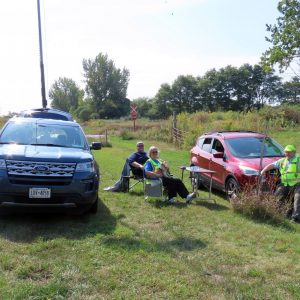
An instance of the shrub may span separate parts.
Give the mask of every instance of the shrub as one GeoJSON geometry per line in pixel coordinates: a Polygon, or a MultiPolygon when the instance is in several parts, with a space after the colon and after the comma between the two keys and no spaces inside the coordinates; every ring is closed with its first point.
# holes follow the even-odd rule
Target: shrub
{"type": "Polygon", "coordinates": [[[254,219],[265,220],[269,220],[276,223],[283,223],[288,212],[290,207],[289,203],[285,204],[279,203],[273,194],[264,192],[259,195],[253,192],[245,191],[235,198],[231,200],[231,203],[234,211],[242,214],[246,216],[254,219]]]}
{"type": "Polygon", "coordinates": [[[135,138],[133,134],[127,130],[125,129],[124,131],[124,129],[120,131],[120,137],[124,140],[133,140],[135,138]]]}

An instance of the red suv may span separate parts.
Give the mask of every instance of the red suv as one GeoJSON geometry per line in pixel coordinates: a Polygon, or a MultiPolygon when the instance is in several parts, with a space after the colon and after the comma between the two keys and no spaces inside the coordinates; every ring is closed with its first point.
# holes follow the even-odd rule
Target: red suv
{"type": "MultiPolygon", "coordinates": [[[[257,187],[259,171],[268,164],[284,156],[283,147],[271,138],[263,134],[249,131],[222,131],[218,132],[206,133],[198,138],[196,144],[191,150],[191,165],[198,166],[207,169],[215,171],[212,176],[212,187],[225,192],[229,200],[236,195],[237,191],[244,189],[246,187],[257,187]]],[[[209,186],[210,174],[200,173],[200,182],[209,186]]]]}

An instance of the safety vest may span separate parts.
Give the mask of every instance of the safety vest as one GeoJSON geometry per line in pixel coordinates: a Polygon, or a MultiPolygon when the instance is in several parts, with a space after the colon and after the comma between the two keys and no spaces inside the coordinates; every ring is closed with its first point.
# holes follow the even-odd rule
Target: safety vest
{"type": "Polygon", "coordinates": [[[281,174],[281,181],[284,186],[293,186],[300,182],[300,158],[295,156],[291,159],[289,167],[286,169],[288,162],[289,162],[287,158],[285,158],[281,160],[279,169],[281,174]]]}
{"type": "MultiPolygon", "coordinates": [[[[162,162],[159,159],[158,162],[154,161],[153,159],[149,158],[145,164],[149,161],[152,167],[154,172],[156,172],[160,167],[162,162]]],[[[156,182],[160,182],[156,179],[147,178],[146,181],[147,184],[152,184],[156,182]]]]}

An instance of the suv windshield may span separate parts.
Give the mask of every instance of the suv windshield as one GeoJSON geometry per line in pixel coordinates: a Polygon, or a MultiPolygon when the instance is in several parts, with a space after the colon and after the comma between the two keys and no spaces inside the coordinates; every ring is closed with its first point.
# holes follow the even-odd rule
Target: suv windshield
{"type": "Polygon", "coordinates": [[[64,126],[56,124],[40,124],[32,123],[14,122],[10,122],[4,129],[1,135],[0,140],[1,144],[11,143],[15,144],[36,145],[59,146],[65,147],[80,148],[87,148],[86,140],[82,131],[80,127],[74,126],[64,126]]]}
{"type": "Polygon", "coordinates": [[[263,157],[273,157],[284,156],[283,149],[280,145],[270,138],[265,138],[264,144],[264,148],[262,149],[263,137],[243,137],[241,138],[225,139],[225,142],[229,150],[233,156],[241,158],[257,158],[261,156],[261,152],[263,151],[263,157]]]}

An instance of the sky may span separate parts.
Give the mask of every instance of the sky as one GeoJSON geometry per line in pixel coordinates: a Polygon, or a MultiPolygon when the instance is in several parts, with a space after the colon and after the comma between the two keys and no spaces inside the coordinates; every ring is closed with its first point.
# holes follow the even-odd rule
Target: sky
{"type": "MultiPolygon", "coordinates": [[[[255,64],[259,62],[262,53],[272,45],[264,40],[267,35],[266,24],[275,24],[279,13],[277,9],[278,0],[106,0],[40,0],[41,11],[46,90],[47,95],[52,84],[60,77],[66,77],[74,80],[81,88],[85,87],[82,63],[83,59],[94,59],[100,53],[107,54],[109,59],[113,60],[116,67],[121,69],[124,67],[130,71],[130,80],[126,96],[131,100],[140,97],[154,97],[163,83],[171,84],[180,75],[202,76],[212,68],[218,69],[230,65],[238,67],[245,63],[255,64]]],[[[38,31],[37,0],[15,0],[13,1],[0,1],[0,34],[1,38],[0,59],[0,114],[42,107],[38,31]]]]}

